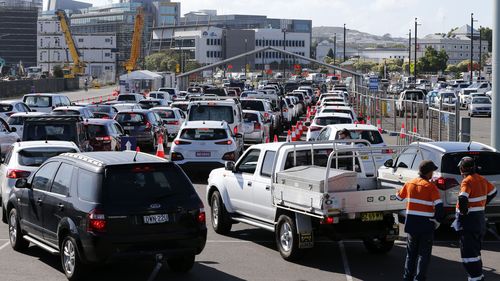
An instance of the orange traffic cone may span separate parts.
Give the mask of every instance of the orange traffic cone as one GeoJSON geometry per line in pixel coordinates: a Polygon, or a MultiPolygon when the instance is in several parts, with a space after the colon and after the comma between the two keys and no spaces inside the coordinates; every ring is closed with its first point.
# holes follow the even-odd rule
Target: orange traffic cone
{"type": "Polygon", "coordinates": [[[270,141],[269,136],[267,136],[265,140],[265,143],[269,143],[270,141]]]}
{"type": "Polygon", "coordinates": [[[301,137],[303,133],[303,128],[302,121],[301,121],[299,122],[298,123],[298,128],[299,132],[298,136],[301,137]]]}
{"type": "Polygon", "coordinates": [[[400,138],[402,139],[406,138],[405,125],[403,122],[401,127],[400,134],[400,138]]]}
{"type": "Polygon", "coordinates": [[[139,146],[136,147],[136,152],[140,152],[141,151],[139,146]]]}
{"type": "Polygon", "coordinates": [[[275,133],[273,142],[279,142],[278,137],[275,133]]]}
{"type": "Polygon", "coordinates": [[[297,140],[300,138],[300,133],[298,124],[300,123],[298,121],[295,127],[295,132],[297,140]]]}
{"type": "Polygon", "coordinates": [[[161,158],[165,158],[164,148],[163,147],[163,136],[160,135],[158,138],[158,142],[157,147],[156,156],[161,158]]]}
{"type": "Polygon", "coordinates": [[[286,142],[291,142],[292,141],[291,138],[291,130],[289,129],[287,133],[286,142]]]}
{"type": "Polygon", "coordinates": [[[297,128],[296,130],[296,126],[292,126],[291,141],[293,142],[297,141],[297,137],[296,132],[297,128]]]}
{"type": "Polygon", "coordinates": [[[413,129],[413,133],[416,134],[417,134],[417,129],[415,126],[413,129]]]}
{"type": "Polygon", "coordinates": [[[383,130],[381,124],[381,120],[379,119],[377,119],[377,128],[380,134],[381,133],[382,135],[383,130]]]}

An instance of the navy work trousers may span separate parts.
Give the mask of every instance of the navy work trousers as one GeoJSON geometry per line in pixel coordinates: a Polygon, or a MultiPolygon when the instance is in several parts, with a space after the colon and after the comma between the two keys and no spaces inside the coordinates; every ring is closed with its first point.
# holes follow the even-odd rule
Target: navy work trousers
{"type": "Polygon", "coordinates": [[[416,233],[408,233],[407,238],[407,253],[406,257],[404,274],[403,279],[405,281],[411,281],[416,280],[421,281],[426,280],[426,275],[432,253],[432,249],[434,236],[434,231],[430,232],[416,233]]]}

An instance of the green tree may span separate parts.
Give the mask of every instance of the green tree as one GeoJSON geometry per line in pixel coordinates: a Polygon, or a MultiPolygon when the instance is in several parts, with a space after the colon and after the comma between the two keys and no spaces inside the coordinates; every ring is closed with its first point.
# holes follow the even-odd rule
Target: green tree
{"type": "Polygon", "coordinates": [[[354,63],[353,66],[355,69],[364,73],[366,73],[372,69],[376,64],[376,63],[368,61],[358,61],[354,63]]]}
{"type": "Polygon", "coordinates": [[[63,78],[64,76],[63,70],[61,66],[59,65],[55,65],[53,68],[53,72],[52,72],[54,77],[57,78],[63,78]]]}
{"type": "Polygon", "coordinates": [[[332,58],[334,58],[334,53],[333,49],[330,48],[327,54],[327,57],[332,58]]]}
{"type": "MultiPolygon", "coordinates": [[[[457,64],[458,71],[461,72],[466,72],[470,71],[469,67],[470,63],[470,60],[465,60],[461,61],[461,62],[457,64]]],[[[478,63],[475,61],[473,61],[473,64],[478,63]]]]}
{"type": "Polygon", "coordinates": [[[448,58],[447,52],[443,49],[438,52],[432,47],[427,47],[425,51],[424,56],[420,58],[417,65],[417,70],[425,72],[434,72],[443,71],[446,69],[448,58]]]}
{"type": "Polygon", "coordinates": [[[197,61],[190,61],[186,63],[184,67],[184,72],[186,72],[191,71],[200,67],[201,67],[201,63],[200,65],[197,61]]]}
{"type": "Polygon", "coordinates": [[[482,27],[480,28],[481,36],[481,40],[485,40],[488,41],[488,51],[491,52],[492,52],[492,29],[487,27],[482,27]]]}
{"type": "Polygon", "coordinates": [[[150,55],[145,58],[145,66],[147,70],[154,71],[170,71],[175,72],[176,64],[180,63],[180,57],[175,51],[171,50],[166,51],[159,52],[150,55]]]}

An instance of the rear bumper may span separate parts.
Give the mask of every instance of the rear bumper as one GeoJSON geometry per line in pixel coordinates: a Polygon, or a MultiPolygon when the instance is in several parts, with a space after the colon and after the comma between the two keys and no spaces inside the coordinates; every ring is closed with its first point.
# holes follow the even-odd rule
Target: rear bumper
{"type": "Polygon", "coordinates": [[[399,235],[399,226],[392,213],[385,213],[383,221],[365,222],[361,221],[361,219],[340,219],[340,222],[336,224],[326,225],[320,225],[320,232],[325,235],[335,240],[348,239],[356,239],[377,238],[384,237],[390,240],[395,240],[399,235]]]}

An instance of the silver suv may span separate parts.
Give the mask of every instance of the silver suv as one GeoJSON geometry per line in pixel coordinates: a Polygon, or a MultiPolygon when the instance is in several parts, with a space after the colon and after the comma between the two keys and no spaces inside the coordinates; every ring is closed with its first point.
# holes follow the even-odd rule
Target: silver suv
{"type": "MultiPolygon", "coordinates": [[[[433,142],[429,143],[412,143],[394,161],[390,158],[378,171],[380,183],[382,187],[393,187],[400,188],[408,181],[413,178],[418,177],[418,166],[422,160],[431,160],[437,165],[438,169],[434,174],[437,185],[440,190],[446,214],[446,219],[451,222],[455,215],[455,208],[462,177],[457,166],[461,158],[465,156],[469,156],[474,158],[478,169],[478,173],[494,184],[497,188],[500,188],[500,171],[497,166],[500,161],[500,152],[489,146],[476,142],[467,143],[465,142],[433,142]]],[[[495,222],[500,230],[500,197],[495,197],[486,208],[486,216],[490,222],[495,222]]]]}

